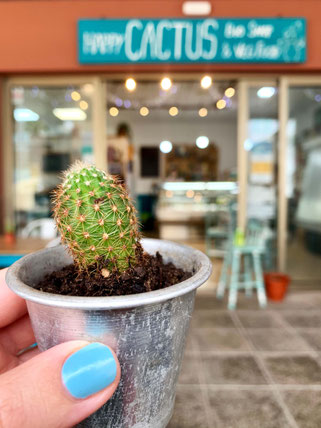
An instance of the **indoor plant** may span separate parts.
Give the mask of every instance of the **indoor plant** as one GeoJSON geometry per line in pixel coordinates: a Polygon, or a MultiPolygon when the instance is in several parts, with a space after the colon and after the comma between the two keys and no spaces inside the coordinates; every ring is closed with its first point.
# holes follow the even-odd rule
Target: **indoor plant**
{"type": "Polygon", "coordinates": [[[79,163],[67,173],[55,196],[55,217],[64,242],[68,245],[69,252],[61,245],[26,256],[10,267],[7,274],[7,283],[14,292],[26,299],[31,320],[39,348],[43,350],[62,342],[74,339],[85,339],[104,343],[112,347],[117,354],[122,368],[121,382],[112,399],[97,412],[80,425],[84,427],[137,428],[164,428],[170,419],[174,404],[175,388],[183,353],[186,335],[193,307],[196,288],[206,281],[211,271],[210,261],[204,254],[191,248],[166,241],[152,240],[140,240],[134,209],[123,187],[112,177],[92,166],[88,167],[79,163]],[[177,267],[194,272],[190,278],[167,288],[136,294],[106,297],[89,297],[53,294],[34,288],[45,276],[72,263],[71,253],[80,273],[101,277],[101,281],[107,280],[115,273],[121,276],[133,269],[142,259],[142,246],[148,254],[160,253],[166,262],[172,261],[177,267]]]}

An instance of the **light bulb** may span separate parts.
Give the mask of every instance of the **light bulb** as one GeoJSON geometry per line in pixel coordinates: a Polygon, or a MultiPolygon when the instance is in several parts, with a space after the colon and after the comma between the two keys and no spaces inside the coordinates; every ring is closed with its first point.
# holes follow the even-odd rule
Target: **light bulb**
{"type": "Polygon", "coordinates": [[[128,91],[134,91],[136,88],[136,81],[132,78],[128,78],[125,82],[125,86],[128,91]]]}
{"type": "Polygon", "coordinates": [[[208,75],[204,76],[201,80],[201,87],[204,89],[208,89],[212,84],[212,78],[209,76],[208,75]]]}
{"type": "Polygon", "coordinates": [[[165,91],[169,90],[171,88],[172,84],[172,82],[170,78],[168,77],[164,77],[161,81],[160,86],[161,84],[161,88],[165,91]]]}
{"type": "Polygon", "coordinates": [[[160,143],[160,150],[161,152],[166,154],[171,152],[172,148],[173,147],[171,142],[166,140],[165,140],[160,143]]]}

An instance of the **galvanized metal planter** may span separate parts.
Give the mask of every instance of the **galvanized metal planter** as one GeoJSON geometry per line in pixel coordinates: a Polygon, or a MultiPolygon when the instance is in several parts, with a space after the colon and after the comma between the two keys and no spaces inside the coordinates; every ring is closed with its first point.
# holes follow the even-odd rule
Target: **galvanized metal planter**
{"type": "Polygon", "coordinates": [[[211,272],[211,264],[207,256],[195,249],[167,241],[148,239],[142,241],[144,249],[152,255],[159,251],[163,256],[165,261],[171,261],[178,267],[196,272],[190,279],[162,290],[128,296],[102,297],[82,297],[64,296],[45,293],[31,287],[45,275],[72,262],[63,246],[58,246],[27,255],[9,268],[6,279],[9,286],[15,293],[27,300],[27,306],[39,348],[43,351],[58,344],[69,340],[80,339],[105,343],[114,349],[119,359],[122,370],[121,382],[112,399],[93,415],[77,426],[89,428],[165,428],[171,417],[174,405],[176,384],[180,368],[186,337],[193,308],[196,289],[207,280],[211,272]]]}

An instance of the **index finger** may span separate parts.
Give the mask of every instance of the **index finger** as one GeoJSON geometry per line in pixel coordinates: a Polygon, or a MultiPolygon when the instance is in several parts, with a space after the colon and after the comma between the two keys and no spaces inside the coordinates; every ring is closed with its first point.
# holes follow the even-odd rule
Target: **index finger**
{"type": "Polygon", "coordinates": [[[7,269],[2,269],[0,272],[0,328],[4,327],[10,324],[24,315],[27,311],[25,301],[13,293],[8,287],[5,281],[5,276],[7,269]]]}

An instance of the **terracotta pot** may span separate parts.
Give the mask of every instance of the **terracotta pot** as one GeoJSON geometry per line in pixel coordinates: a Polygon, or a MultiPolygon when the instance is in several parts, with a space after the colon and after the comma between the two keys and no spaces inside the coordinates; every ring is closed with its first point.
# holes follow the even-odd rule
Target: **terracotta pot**
{"type": "Polygon", "coordinates": [[[267,296],[270,300],[277,301],[282,301],[284,298],[290,281],[290,277],[285,274],[272,272],[264,274],[265,285],[266,289],[267,296]]]}

